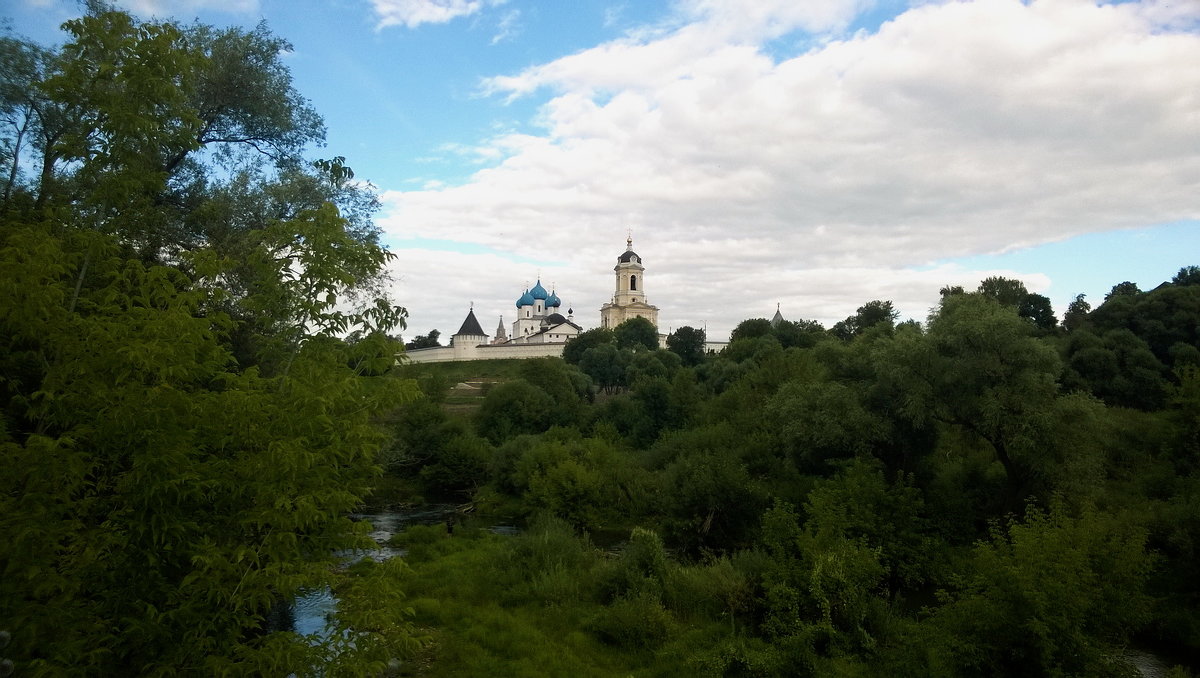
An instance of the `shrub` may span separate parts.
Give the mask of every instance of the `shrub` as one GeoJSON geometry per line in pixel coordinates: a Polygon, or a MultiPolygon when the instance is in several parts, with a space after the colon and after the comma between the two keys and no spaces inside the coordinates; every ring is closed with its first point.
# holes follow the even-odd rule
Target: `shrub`
{"type": "Polygon", "coordinates": [[[643,593],[630,597],[620,597],[593,617],[588,623],[588,629],[596,634],[604,641],[627,649],[652,649],[658,647],[670,634],[673,622],[670,614],[652,594],[643,593]]]}

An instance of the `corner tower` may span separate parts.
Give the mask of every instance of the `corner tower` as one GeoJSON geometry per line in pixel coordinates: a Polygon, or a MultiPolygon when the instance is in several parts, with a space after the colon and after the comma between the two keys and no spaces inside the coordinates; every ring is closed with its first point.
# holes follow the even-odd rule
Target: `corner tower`
{"type": "Polygon", "coordinates": [[[636,317],[647,318],[656,328],[658,308],[649,304],[646,299],[645,288],[644,266],[641,258],[632,249],[631,235],[627,240],[627,250],[619,256],[615,268],[615,291],[611,302],[601,306],[601,327],[613,328],[626,320],[636,317]]]}

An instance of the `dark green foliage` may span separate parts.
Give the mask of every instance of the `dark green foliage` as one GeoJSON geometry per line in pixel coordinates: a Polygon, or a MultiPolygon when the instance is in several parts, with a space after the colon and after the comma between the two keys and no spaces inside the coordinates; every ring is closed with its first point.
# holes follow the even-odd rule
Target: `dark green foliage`
{"type": "Polygon", "coordinates": [[[854,388],[839,383],[822,381],[810,382],[792,381],[784,385],[767,404],[766,413],[775,422],[782,446],[788,451],[799,468],[806,472],[819,473],[824,471],[826,462],[835,459],[844,459],[871,452],[887,435],[886,424],[875,415],[864,408],[854,388]]]}
{"type": "Polygon", "coordinates": [[[717,548],[741,545],[748,537],[765,503],[764,491],[751,478],[744,463],[739,460],[734,450],[720,446],[716,449],[698,449],[686,451],[665,467],[661,475],[661,498],[669,518],[666,522],[666,531],[676,544],[697,553],[702,547],[717,548]]]}
{"type": "Polygon", "coordinates": [[[936,540],[930,536],[921,492],[912,485],[912,479],[902,477],[890,483],[884,477],[881,464],[873,460],[857,459],[835,478],[818,483],[809,494],[804,507],[807,518],[806,527],[820,539],[835,536],[860,541],[878,550],[881,565],[885,568],[890,590],[914,589],[933,579],[933,564],[936,559],[936,540]]]}
{"type": "Polygon", "coordinates": [[[1142,292],[1134,282],[1126,281],[1117,284],[1112,287],[1110,291],[1105,297],[1106,302],[1114,297],[1127,296],[1136,296],[1142,292]]]}
{"type": "Polygon", "coordinates": [[[1178,273],[1172,279],[1172,284],[1180,286],[1185,286],[1200,285],[1200,266],[1183,266],[1178,273]]]}
{"type": "Polygon", "coordinates": [[[655,350],[659,348],[659,340],[657,330],[649,320],[639,317],[635,317],[623,322],[613,330],[613,334],[617,348],[634,351],[645,350],[655,350]]]}
{"type": "Polygon", "coordinates": [[[1032,338],[1030,326],[1011,309],[979,295],[958,295],[945,298],[937,315],[931,319],[927,336],[899,339],[886,356],[887,370],[906,390],[901,411],[919,425],[934,419],[957,426],[987,442],[1006,472],[1014,500],[1022,500],[1027,493],[1038,490],[1033,469],[1040,445],[1048,439],[1047,415],[1056,395],[1060,364],[1054,350],[1032,338]]]}
{"type": "Polygon", "coordinates": [[[1109,404],[1148,410],[1160,407],[1164,396],[1166,368],[1150,350],[1148,344],[1127,329],[1110,330],[1100,338],[1085,330],[1073,333],[1068,344],[1068,351],[1070,372],[1063,378],[1067,386],[1084,388],[1109,404]]]}
{"type": "Polygon", "coordinates": [[[892,302],[888,301],[874,300],[867,303],[857,309],[855,314],[836,324],[830,331],[835,336],[843,340],[849,340],[861,335],[873,328],[879,327],[887,331],[892,327],[899,314],[894,308],[892,302]]]}
{"type": "Polygon", "coordinates": [[[1002,305],[1016,308],[1025,300],[1029,293],[1023,282],[1013,279],[996,276],[982,280],[977,290],[980,295],[991,299],[1002,305]]]}
{"type": "Polygon", "coordinates": [[[628,384],[626,372],[633,355],[628,351],[620,349],[614,344],[600,344],[585,351],[579,362],[579,369],[592,380],[595,385],[607,393],[612,393],[628,384]]]}
{"type": "Polygon", "coordinates": [[[428,496],[461,499],[461,494],[471,492],[486,481],[493,454],[486,440],[476,436],[464,420],[448,418],[437,402],[427,398],[423,398],[416,402],[401,408],[390,423],[393,440],[381,455],[386,471],[397,476],[416,476],[420,478],[428,496]]]}
{"type": "Polygon", "coordinates": [[[579,365],[587,350],[603,344],[614,344],[616,340],[612,330],[605,328],[595,328],[582,332],[568,343],[564,348],[562,359],[569,364],[579,365]]]}
{"type": "Polygon", "coordinates": [[[518,373],[524,381],[541,389],[555,401],[556,409],[552,425],[567,426],[575,424],[581,415],[585,402],[591,398],[592,384],[586,375],[557,358],[535,358],[521,361],[518,373]]]}
{"type": "Polygon", "coordinates": [[[1102,675],[1109,659],[1101,649],[1104,643],[1120,644],[1149,617],[1150,601],[1142,586],[1152,561],[1145,548],[1145,533],[1123,517],[1087,512],[1075,519],[1057,507],[1048,513],[1030,509],[1025,521],[994,528],[991,540],[974,548],[968,574],[930,621],[942,634],[936,654],[958,674],[987,675],[1019,675],[1065,673],[1073,675],[1102,675]]]}
{"type": "Polygon", "coordinates": [[[1065,329],[1069,332],[1082,328],[1086,320],[1087,314],[1091,311],[1091,306],[1085,300],[1085,295],[1080,294],[1070,303],[1064,316],[1063,325],[1065,329]]]}
{"type": "Polygon", "coordinates": [[[405,348],[410,350],[415,349],[429,348],[441,346],[439,342],[440,332],[434,328],[426,335],[419,335],[409,342],[405,343],[405,348]]]}
{"type": "Polygon", "coordinates": [[[632,512],[643,508],[645,479],[638,474],[632,459],[605,441],[594,439],[583,439],[575,431],[556,429],[541,440],[528,437],[515,439],[513,446],[505,449],[506,456],[510,456],[508,486],[521,496],[531,512],[540,512],[559,517],[580,528],[591,529],[620,522],[632,512]]]}
{"type": "Polygon", "coordinates": [[[557,406],[553,398],[542,389],[522,380],[515,380],[500,384],[490,390],[476,415],[476,426],[480,434],[496,445],[521,433],[538,433],[546,430],[555,424],[557,406]]]}
{"type": "Polygon", "coordinates": [[[1048,298],[1042,295],[1029,293],[1018,305],[1018,314],[1022,317],[1029,319],[1040,331],[1047,332],[1054,330],[1057,325],[1057,318],[1054,313],[1048,298]]]}
{"type": "Polygon", "coordinates": [[[659,600],[652,596],[644,595],[624,596],[615,600],[588,621],[587,628],[608,642],[625,649],[646,650],[659,647],[673,631],[673,621],[670,615],[659,600]]]}
{"type": "Polygon", "coordinates": [[[770,321],[764,318],[757,318],[741,321],[730,334],[730,342],[746,339],[752,339],[772,334],[772,329],[770,321]]]}
{"type": "MultiPolygon", "coordinates": [[[[1166,643],[1182,653],[1200,647],[1200,593],[1195,544],[1200,543],[1196,368],[1200,348],[1189,334],[1190,288],[1170,283],[1147,293],[1118,294],[1093,313],[1079,299],[1066,332],[1055,333],[1048,304],[1017,281],[995,279],[979,293],[949,290],[927,324],[895,324],[884,303],[868,304],[841,329],[847,341],[831,340],[817,325],[744,322],[726,351],[687,368],[674,351],[622,349],[603,341],[581,353],[580,365],[608,395],[579,400],[581,429],[559,428],[512,438],[492,457],[491,483],[478,496],[510,495],[528,513],[554,516],[558,527],[521,546],[522,558],[478,567],[458,585],[480,593],[444,594],[446,608],[475,620],[469,627],[440,612],[436,624],[457,630],[446,641],[488,659],[467,671],[457,654],[445,662],[447,673],[491,672],[525,650],[495,647],[494,600],[503,600],[507,624],[557,638],[559,652],[542,665],[594,653],[585,666],[570,664],[578,676],[620,658],[618,673],[787,676],[800,675],[1130,675],[1121,650],[1130,643],[1166,643]],[[633,524],[643,527],[602,557],[589,544],[622,538],[633,524]],[[467,611],[451,601],[492,591],[467,611]],[[1170,373],[1157,347],[1175,364],[1170,373]]],[[[548,364],[526,374],[557,401],[579,397],[570,373],[548,364]]]]}
{"type": "Polygon", "coordinates": [[[791,321],[783,320],[772,330],[783,348],[810,348],[820,341],[828,337],[827,331],[816,321],[810,320],[791,321]]]}
{"type": "Polygon", "coordinates": [[[706,339],[704,330],[684,326],[677,329],[668,336],[666,341],[667,349],[678,355],[685,366],[694,366],[699,364],[704,360],[706,339]]]}
{"type": "Polygon", "coordinates": [[[5,186],[0,216],[0,451],[10,472],[0,475],[0,540],[6,545],[0,599],[14,642],[5,652],[27,675],[213,675],[378,673],[390,658],[412,654],[418,644],[397,584],[403,562],[339,570],[337,551],[367,545],[366,526],[348,520],[374,486],[384,434],[375,422],[418,395],[414,383],[389,375],[399,345],[386,335],[403,327],[404,312],[378,293],[388,255],[369,220],[375,199],[339,160],[310,162],[298,154],[323,134],[320,120],[292,88],[281,54],[288,46],[262,27],[251,32],[139,20],[90,2],[84,17],[66,23],[67,43],[49,52],[5,38],[0,49],[5,68],[0,105],[11,124],[0,129],[5,186]],[[328,640],[308,639],[267,625],[267,614],[302,590],[336,587],[342,600],[328,640]]]}

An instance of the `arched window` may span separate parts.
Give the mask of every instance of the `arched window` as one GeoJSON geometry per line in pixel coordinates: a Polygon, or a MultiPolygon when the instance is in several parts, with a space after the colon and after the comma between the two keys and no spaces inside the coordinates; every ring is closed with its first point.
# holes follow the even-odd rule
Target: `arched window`
{"type": "Polygon", "coordinates": [[[632,275],[630,278],[630,289],[633,290],[637,290],[637,284],[636,275],[632,275]]]}

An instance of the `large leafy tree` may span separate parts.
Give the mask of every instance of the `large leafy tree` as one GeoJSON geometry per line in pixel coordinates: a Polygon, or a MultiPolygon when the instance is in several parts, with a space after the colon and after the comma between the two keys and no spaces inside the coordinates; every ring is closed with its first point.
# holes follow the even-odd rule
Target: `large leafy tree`
{"type": "Polygon", "coordinates": [[[704,360],[706,338],[704,329],[700,329],[684,326],[677,329],[666,338],[667,349],[679,355],[685,366],[696,366],[704,360]]]}
{"type": "Polygon", "coordinates": [[[830,331],[836,336],[844,340],[849,340],[862,334],[871,328],[876,327],[892,328],[899,315],[890,301],[874,300],[859,307],[855,314],[836,324],[830,331]]]}
{"type": "Polygon", "coordinates": [[[884,352],[880,370],[904,389],[901,410],[918,425],[933,420],[956,426],[986,443],[1005,470],[1013,500],[1019,500],[1031,487],[1041,448],[1045,443],[1058,390],[1057,378],[1062,366],[1055,351],[1032,336],[1032,327],[1012,310],[979,293],[947,296],[929,323],[928,334],[906,337],[884,352]]]}
{"type": "Polygon", "coordinates": [[[641,317],[635,317],[621,323],[613,331],[614,338],[618,348],[633,350],[655,350],[659,348],[659,340],[657,330],[649,320],[641,317]]]}
{"type": "Polygon", "coordinates": [[[381,438],[373,419],[414,395],[413,384],[387,376],[398,346],[386,333],[402,325],[404,312],[376,294],[387,258],[368,219],[372,199],[350,186],[351,173],[340,160],[305,163],[301,147],[320,136],[320,121],[291,87],[278,53],[284,44],[261,27],[250,33],[138,20],[96,6],[82,18],[65,24],[71,39],[54,53],[9,40],[3,53],[28,57],[22,81],[4,85],[7,176],[0,225],[0,446],[8,471],[0,477],[0,541],[6,544],[0,599],[13,640],[6,654],[31,675],[378,673],[390,658],[411,649],[412,635],[386,577],[371,577],[371,598],[358,597],[366,585],[336,568],[338,551],[367,543],[364,530],[344,516],[371,490],[381,438]],[[344,588],[338,630],[321,644],[267,624],[269,612],[299,591],[327,586],[344,588]],[[218,166],[239,154],[239,172],[218,166]],[[353,330],[360,339],[350,343],[337,338],[353,330]]]}

